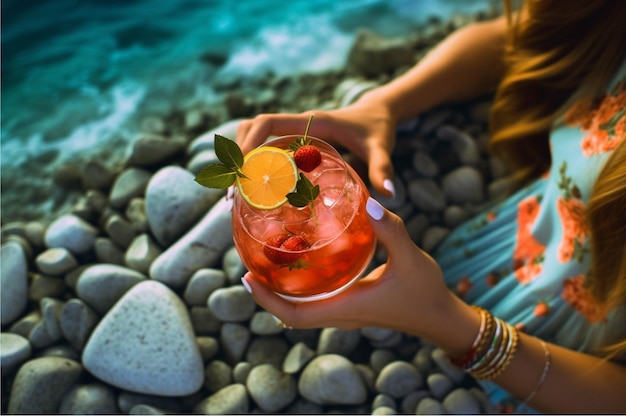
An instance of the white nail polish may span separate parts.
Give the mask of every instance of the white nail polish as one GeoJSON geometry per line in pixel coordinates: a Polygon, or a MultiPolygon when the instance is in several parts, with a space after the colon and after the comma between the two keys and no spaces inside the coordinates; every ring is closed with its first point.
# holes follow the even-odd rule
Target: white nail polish
{"type": "Polygon", "coordinates": [[[251,289],[250,285],[245,278],[246,277],[242,277],[241,280],[242,284],[251,295],[252,291],[252,287],[251,289]]]}
{"type": "Polygon", "coordinates": [[[392,180],[388,179],[385,179],[383,182],[383,188],[388,191],[392,194],[392,197],[395,197],[396,195],[395,191],[395,187],[392,180]]]}
{"type": "Polygon", "coordinates": [[[375,220],[380,220],[383,216],[384,212],[384,208],[377,201],[371,197],[369,197],[367,202],[366,205],[366,210],[369,215],[375,220]]]}

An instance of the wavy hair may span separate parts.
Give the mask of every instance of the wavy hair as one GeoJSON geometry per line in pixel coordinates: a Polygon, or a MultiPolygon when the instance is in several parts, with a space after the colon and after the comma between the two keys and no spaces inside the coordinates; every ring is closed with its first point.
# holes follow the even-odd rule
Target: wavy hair
{"type": "MultiPolygon", "coordinates": [[[[626,2],[619,0],[530,0],[524,1],[514,15],[511,0],[505,0],[505,13],[510,21],[505,52],[506,73],[496,92],[490,116],[491,150],[514,169],[514,177],[520,185],[546,172],[550,168],[549,132],[562,118],[566,109],[576,101],[583,99],[596,99],[604,93],[609,82],[626,56],[626,32],[623,19],[626,14],[626,2]]],[[[585,214],[590,231],[591,267],[585,285],[598,302],[611,306],[626,302],[626,219],[622,213],[626,204],[626,138],[613,152],[602,170],[594,187],[585,214]]],[[[610,349],[611,354],[626,353],[626,339],[610,349]]]]}

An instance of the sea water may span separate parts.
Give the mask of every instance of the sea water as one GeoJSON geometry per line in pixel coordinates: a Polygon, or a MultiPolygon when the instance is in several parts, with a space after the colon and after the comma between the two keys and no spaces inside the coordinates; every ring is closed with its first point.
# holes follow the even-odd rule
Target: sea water
{"type": "MultiPolygon", "coordinates": [[[[271,71],[279,75],[330,70],[341,66],[359,28],[370,28],[386,36],[405,36],[433,17],[445,19],[456,13],[471,13],[488,8],[489,0],[260,0],[62,0],[40,1],[2,0],[2,97],[1,154],[3,208],[15,201],[5,195],[49,183],[49,173],[57,164],[98,153],[112,160],[121,159],[127,151],[126,145],[137,133],[141,115],[164,115],[175,109],[184,109],[218,100],[213,87],[222,77],[271,71]]],[[[51,204],[49,196],[37,191],[39,204],[51,204]]],[[[24,199],[33,200],[33,196],[25,192],[24,199]]]]}

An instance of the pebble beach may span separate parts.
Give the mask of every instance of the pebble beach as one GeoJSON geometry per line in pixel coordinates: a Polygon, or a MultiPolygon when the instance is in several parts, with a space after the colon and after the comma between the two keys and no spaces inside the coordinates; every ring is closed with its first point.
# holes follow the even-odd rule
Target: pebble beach
{"type": "MultiPolygon", "coordinates": [[[[210,111],[195,109],[145,117],[123,163],[110,165],[97,158],[57,167],[52,174],[56,198],[66,198],[71,204],[41,219],[21,218],[18,198],[3,212],[1,260],[1,332],[2,412],[12,414],[401,414],[474,414],[499,413],[476,383],[449,362],[441,350],[413,336],[384,328],[299,330],[281,328],[273,316],[259,307],[239,281],[246,270],[233,245],[230,206],[224,191],[202,188],[193,178],[206,165],[217,160],[213,146],[215,133],[234,139],[239,120],[267,112],[292,112],[343,107],[357,99],[362,93],[388,81],[410,68],[449,33],[468,23],[493,17],[496,10],[444,21],[433,20],[412,37],[387,38],[365,29],[358,35],[341,70],[291,76],[259,75],[220,81],[224,99],[210,111]]],[[[512,191],[505,167],[487,153],[487,124],[490,96],[475,101],[436,109],[399,128],[394,160],[396,197],[392,199],[371,193],[385,206],[402,217],[414,242],[430,252],[455,228],[512,191]]],[[[378,249],[370,268],[386,262],[385,248],[378,249]]],[[[349,155],[344,156],[364,176],[364,165],[349,155]]]]}

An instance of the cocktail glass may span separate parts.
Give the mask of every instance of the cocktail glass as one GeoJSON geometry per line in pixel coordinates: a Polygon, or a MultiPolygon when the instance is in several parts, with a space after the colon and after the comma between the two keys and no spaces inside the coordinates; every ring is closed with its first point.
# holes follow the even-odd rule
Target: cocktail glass
{"type": "MultiPolygon", "coordinates": [[[[234,195],[232,222],[235,245],[245,266],[270,289],[285,299],[296,302],[312,301],[328,298],[346,289],[360,278],[369,265],[375,249],[376,239],[367,218],[365,207],[369,194],[361,178],[333,147],[324,141],[309,136],[312,145],[321,150],[322,163],[310,172],[304,173],[311,183],[320,187],[320,193],[311,206],[295,207],[288,202],[278,208],[270,210],[260,210],[248,205],[237,191],[234,195]],[[288,250],[272,246],[270,242],[285,239],[296,235],[300,241],[306,242],[306,248],[299,250],[288,250]]],[[[263,145],[288,150],[290,145],[298,136],[284,136],[267,141],[263,145]]]]}

